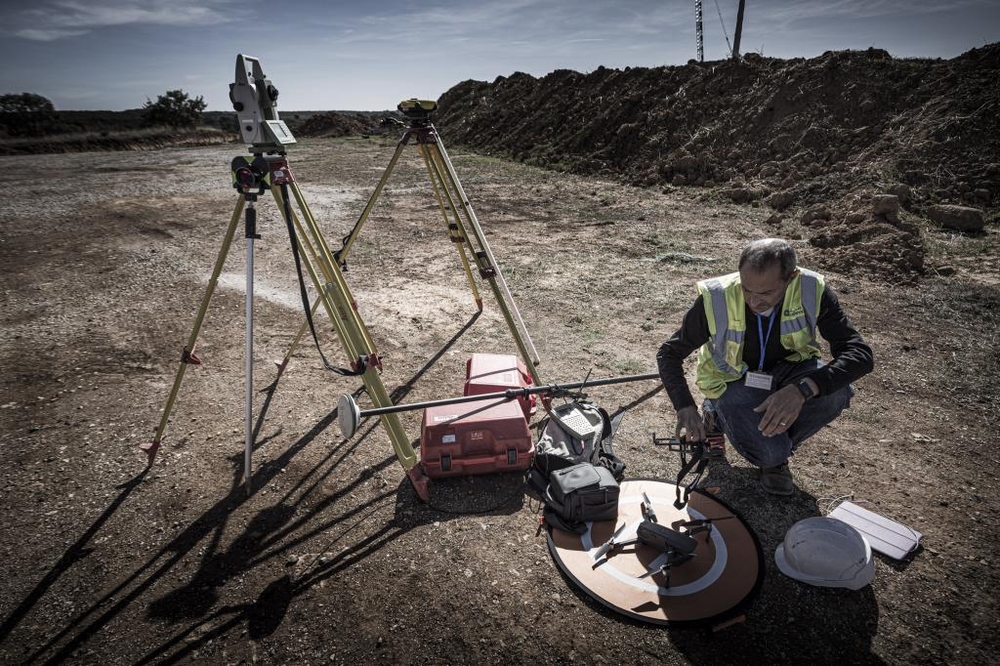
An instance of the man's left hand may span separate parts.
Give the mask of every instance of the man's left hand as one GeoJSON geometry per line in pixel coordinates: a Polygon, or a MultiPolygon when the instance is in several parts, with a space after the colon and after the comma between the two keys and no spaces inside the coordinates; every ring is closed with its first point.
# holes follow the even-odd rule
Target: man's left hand
{"type": "Polygon", "coordinates": [[[802,394],[795,385],[788,385],[769,395],[754,411],[758,413],[763,412],[758,428],[765,436],[770,437],[787,431],[799,416],[805,400],[802,394]]]}

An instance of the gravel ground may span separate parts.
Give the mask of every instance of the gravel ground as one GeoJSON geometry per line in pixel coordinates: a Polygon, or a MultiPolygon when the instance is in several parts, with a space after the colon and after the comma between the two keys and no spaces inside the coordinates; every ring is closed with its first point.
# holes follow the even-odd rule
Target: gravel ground
{"type": "MultiPolygon", "coordinates": [[[[272,201],[262,201],[256,265],[255,444],[251,493],[243,486],[243,240],[236,239],[198,341],[202,365],[189,371],[154,466],[136,447],[152,437],[235,203],[228,170],[236,145],[137,152],[0,157],[12,193],[0,213],[3,396],[0,400],[1,521],[0,660],[9,663],[624,663],[991,663],[997,651],[998,607],[996,388],[999,297],[995,279],[976,272],[977,259],[997,256],[997,231],[969,237],[923,229],[931,259],[959,267],[952,276],[904,283],[832,266],[807,241],[795,240],[803,266],[820,266],[876,352],[876,372],[860,381],[852,408],[802,448],[792,461],[799,492],[785,501],[765,496],[751,467],[735,456],[709,470],[708,483],[744,517],[761,541],[767,570],[761,592],[746,611],[746,621],[718,632],[639,625],[596,604],[559,574],[537,529],[539,506],[524,494],[519,475],[499,475],[436,481],[429,505],[418,501],[382,430],[371,420],[347,441],[336,428],[336,398],[358,385],[323,371],[312,345],[302,344],[278,383],[269,361],[284,356],[302,320],[288,238],[272,201]],[[847,495],[924,533],[923,547],[905,563],[878,557],[873,585],[856,592],[806,587],[778,573],[772,555],[788,527],[847,495]]],[[[732,270],[739,250],[749,239],[771,234],[767,210],[551,172],[451,149],[452,157],[539,349],[543,381],[568,381],[651,371],[658,344],[673,332],[694,296],[693,281],[732,270]]],[[[404,158],[349,259],[348,280],[385,361],[384,383],[405,403],[460,394],[466,360],[474,352],[514,353],[500,313],[489,298],[479,318],[415,153],[404,158]]],[[[350,229],[395,148],[382,138],[302,141],[290,154],[293,171],[333,246],[350,229]]],[[[673,479],[679,461],[650,445],[650,434],[673,432],[672,410],[654,383],[596,388],[590,396],[611,411],[632,404],[615,444],[631,478],[673,479]]],[[[321,324],[323,351],[340,363],[337,339],[321,324]]],[[[402,423],[415,438],[421,414],[408,411],[402,423]]]]}

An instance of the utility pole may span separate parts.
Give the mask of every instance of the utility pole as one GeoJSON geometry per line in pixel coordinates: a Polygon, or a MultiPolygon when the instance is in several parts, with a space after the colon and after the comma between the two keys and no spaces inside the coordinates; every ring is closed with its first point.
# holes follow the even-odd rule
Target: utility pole
{"type": "Polygon", "coordinates": [[[696,30],[697,58],[699,62],[704,62],[703,35],[703,23],[702,0],[695,0],[696,30]]]}
{"type": "Polygon", "coordinates": [[[734,40],[732,56],[734,60],[739,60],[740,56],[740,44],[745,5],[745,0],[739,0],[738,12],[734,40]]]}

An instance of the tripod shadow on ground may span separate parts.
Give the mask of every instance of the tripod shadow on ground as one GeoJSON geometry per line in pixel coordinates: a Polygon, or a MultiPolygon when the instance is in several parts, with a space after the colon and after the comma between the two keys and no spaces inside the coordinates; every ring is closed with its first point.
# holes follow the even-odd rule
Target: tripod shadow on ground
{"type": "MultiPolygon", "coordinates": [[[[206,612],[217,599],[216,589],[229,578],[273,555],[264,551],[261,544],[270,544],[267,535],[277,533],[290,519],[294,512],[279,502],[277,506],[267,508],[251,520],[243,534],[223,553],[217,552],[230,517],[249,499],[242,485],[234,484],[229,492],[127,577],[81,612],[68,620],[64,629],[40,644],[27,661],[45,660],[55,663],[66,659],[135,602],[207,538],[201,565],[194,575],[195,586],[189,584],[150,604],[150,616],[175,618],[196,616],[206,612]]],[[[335,409],[280,456],[255,474],[254,481],[257,487],[265,486],[299,452],[319,435],[336,417],[335,409]]],[[[330,468],[321,473],[327,474],[369,434],[370,429],[351,446],[343,439],[307,476],[314,474],[330,460],[330,468]]],[[[96,533],[103,521],[98,521],[86,534],[96,533]]],[[[388,466],[394,459],[388,458],[379,465],[388,466]]],[[[341,497],[350,490],[344,490],[336,495],[341,497]]]]}
{"type": "Polygon", "coordinates": [[[64,573],[89,556],[96,546],[88,546],[105,524],[117,511],[139,485],[149,471],[148,467],[138,475],[117,487],[121,491],[96,520],[65,552],[56,563],[0,626],[0,642],[4,641],[7,637],[64,573]]]}
{"type": "MultiPolygon", "coordinates": [[[[282,577],[267,587],[255,603],[214,607],[220,599],[219,589],[234,578],[323,534],[339,532],[324,549],[329,550],[399,494],[409,503],[417,503],[405,477],[399,489],[387,490],[317,523],[336,503],[353,496],[378,473],[396,464],[395,455],[387,456],[320,501],[310,504],[307,512],[298,511],[306,497],[312,497],[342,462],[361,446],[379,425],[375,418],[350,440],[341,439],[273,505],[265,508],[250,519],[245,528],[224,550],[219,550],[230,517],[250,499],[243,485],[242,454],[233,457],[233,481],[229,492],[116,586],[66,622],[65,628],[37,645],[26,661],[62,662],[131,606],[203,543],[200,565],[187,583],[151,602],[146,613],[153,619],[195,622],[143,657],[142,662],[172,663],[182,659],[204,643],[244,622],[254,638],[274,632],[293,598],[318,583],[368,557],[410,528],[392,520],[339,553],[316,563],[306,577],[282,577]]],[[[59,578],[91,552],[86,546],[141,484],[150,468],[119,487],[123,490],[0,626],[0,639],[10,634],[59,578]]],[[[252,488],[266,487],[296,455],[315,440],[337,419],[337,409],[332,410],[280,455],[255,470],[251,480],[252,488]]],[[[390,394],[395,403],[407,395],[416,383],[479,318],[479,311],[408,380],[390,394]]],[[[253,430],[256,441],[280,377],[269,385],[253,430]]]]}

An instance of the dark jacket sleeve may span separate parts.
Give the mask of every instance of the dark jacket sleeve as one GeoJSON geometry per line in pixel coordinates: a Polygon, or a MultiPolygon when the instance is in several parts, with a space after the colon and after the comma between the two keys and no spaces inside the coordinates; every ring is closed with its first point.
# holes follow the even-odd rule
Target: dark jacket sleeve
{"type": "Polygon", "coordinates": [[[661,345],[657,354],[657,363],[660,377],[675,410],[694,405],[695,401],[687,385],[683,367],[684,360],[709,340],[709,328],[701,296],[699,296],[684,316],[681,327],[674,335],[661,345]]]}
{"type": "Polygon", "coordinates": [[[819,315],[817,324],[820,334],[830,345],[832,360],[820,369],[808,376],[817,383],[821,394],[829,394],[853,382],[872,371],[874,364],[872,351],[855,328],[841,307],[835,293],[827,285],[822,295],[819,315]]]}

